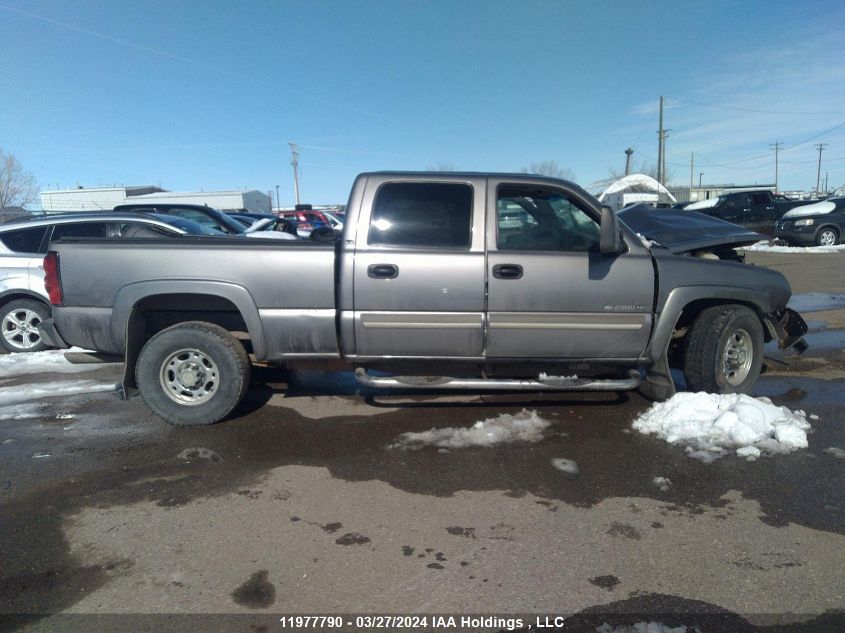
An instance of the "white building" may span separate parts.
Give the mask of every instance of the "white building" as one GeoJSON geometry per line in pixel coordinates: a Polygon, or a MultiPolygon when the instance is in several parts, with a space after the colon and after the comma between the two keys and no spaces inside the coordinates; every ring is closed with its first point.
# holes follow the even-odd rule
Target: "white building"
{"type": "Polygon", "coordinates": [[[164,191],[160,187],[150,186],[135,186],[131,187],[78,188],[66,190],[54,190],[42,191],[40,194],[42,210],[46,212],[71,211],[92,211],[111,210],[114,206],[126,203],[127,199],[147,194],[164,191]]]}
{"type": "Polygon", "coordinates": [[[272,199],[266,194],[256,190],[247,191],[172,192],[153,186],[134,186],[136,187],[80,188],[65,190],[50,190],[41,192],[41,207],[46,212],[112,210],[116,205],[152,202],[161,203],[205,205],[225,211],[233,211],[270,212],[272,199]]]}
{"type": "Polygon", "coordinates": [[[225,211],[238,211],[261,212],[270,213],[272,201],[270,196],[257,190],[245,191],[232,190],[230,191],[191,192],[174,192],[164,191],[137,196],[133,196],[127,203],[136,203],[152,202],[161,203],[205,205],[225,211]]]}

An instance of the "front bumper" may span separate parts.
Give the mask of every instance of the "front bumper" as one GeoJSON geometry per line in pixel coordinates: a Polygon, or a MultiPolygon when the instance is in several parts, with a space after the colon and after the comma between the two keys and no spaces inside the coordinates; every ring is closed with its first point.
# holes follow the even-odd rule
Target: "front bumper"
{"type": "Polygon", "coordinates": [[[807,324],[801,316],[793,310],[785,307],[784,309],[768,315],[765,321],[767,327],[773,339],[778,340],[779,349],[784,350],[794,347],[799,354],[804,352],[808,347],[807,343],[802,339],[808,330],[807,324]]]}
{"type": "Polygon", "coordinates": [[[783,240],[791,244],[810,245],[814,245],[815,241],[817,226],[800,226],[796,227],[792,222],[777,222],[773,234],[773,238],[783,240]]]}
{"type": "Polygon", "coordinates": [[[42,339],[46,344],[54,348],[62,349],[66,349],[70,348],[70,345],[66,343],[56,329],[53,319],[46,319],[37,326],[42,339]]]}

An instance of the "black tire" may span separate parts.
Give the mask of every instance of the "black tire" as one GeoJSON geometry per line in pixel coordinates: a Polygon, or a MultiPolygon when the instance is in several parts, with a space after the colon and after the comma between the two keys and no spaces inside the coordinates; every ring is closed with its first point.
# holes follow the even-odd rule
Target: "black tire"
{"type": "Polygon", "coordinates": [[[0,308],[0,327],[2,327],[2,337],[0,337],[0,343],[5,350],[12,353],[43,351],[49,347],[43,340],[37,330],[37,325],[50,317],[51,312],[48,306],[34,299],[16,299],[7,303],[0,308]]]}
{"type": "Polygon", "coordinates": [[[729,304],[705,309],[697,316],[687,336],[684,357],[684,372],[688,390],[725,394],[730,393],[746,393],[751,389],[759,375],[762,367],[764,338],[761,321],[751,309],[740,305],[729,304]]]}
{"type": "Polygon", "coordinates": [[[836,228],[827,226],[821,228],[816,235],[815,242],[817,246],[831,246],[839,243],[839,234],[836,228]]]}
{"type": "Polygon", "coordinates": [[[239,404],[247,390],[250,374],[250,362],[243,345],[222,327],[207,322],[191,321],[169,327],[157,333],[141,349],[136,365],[136,381],[142,397],[152,411],[169,423],[178,426],[192,426],[209,425],[225,417],[239,404]]]}

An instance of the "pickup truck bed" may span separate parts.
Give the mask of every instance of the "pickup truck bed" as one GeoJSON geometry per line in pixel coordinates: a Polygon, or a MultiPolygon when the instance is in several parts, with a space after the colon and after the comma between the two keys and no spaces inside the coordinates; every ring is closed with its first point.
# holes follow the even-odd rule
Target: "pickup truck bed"
{"type": "Polygon", "coordinates": [[[69,241],[61,244],[61,265],[63,270],[73,270],[75,274],[62,276],[64,305],[54,307],[54,318],[62,323],[64,331],[73,333],[77,345],[107,353],[124,354],[127,320],[132,309],[143,309],[161,326],[170,322],[169,313],[180,312],[180,318],[191,312],[199,321],[213,312],[239,331],[248,332],[255,357],[261,360],[276,361],[301,355],[324,358],[339,358],[335,319],[335,246],[302,241],[228,240],[198,237],[178,240],[101,240],[69,241]]]}

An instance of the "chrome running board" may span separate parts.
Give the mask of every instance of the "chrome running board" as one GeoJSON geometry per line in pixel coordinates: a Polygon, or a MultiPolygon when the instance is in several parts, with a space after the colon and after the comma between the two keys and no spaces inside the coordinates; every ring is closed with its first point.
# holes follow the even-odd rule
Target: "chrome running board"
{"type": "Polygon", "coordinates": [[[359,367],[355,371],[355,378],[361,384],[368,387],[387,389],[473,390],[536,391],[623,391],[635,389],[640,385],[642,378],[636,370],[629,371],[627,378],[611,379],[591,379],[587,378],[548,376],[542,374],[536,379],[506,379],[458,378],[439,376],[370,376],[365,369],[359,367]]]}

